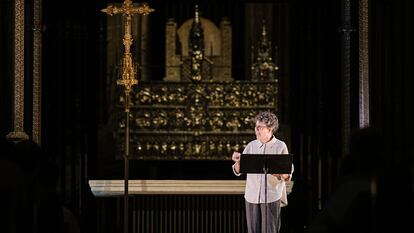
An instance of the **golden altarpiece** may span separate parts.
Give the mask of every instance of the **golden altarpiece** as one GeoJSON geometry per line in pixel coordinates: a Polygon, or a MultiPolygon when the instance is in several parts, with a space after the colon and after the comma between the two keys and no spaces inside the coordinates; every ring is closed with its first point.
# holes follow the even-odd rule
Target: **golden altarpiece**
{"type": "MultiPolygon", "coordinates": [[[[278,81],[276,76],[268,77],[262,76],[248,80],[235,80],[232,76],[232,33],[231,22],[225,18],[220,22],[219,28],[213,22],[200,16],[196,6],[194,16],[178,26],[174,19],[170,19],[166,22],[165,55],[165,78],[161,81],[152,81],[145,73],[146,56],[148,48],[144,47],[147,39],[148,23],[145,15],[133,20],[133,28],[139,28],[138,32],[133,33],[139,42],[133,49],[140,55],[136,59],[140,65],[138,76],[140,80],[131,97],[130,120],[130,137],[131,159],[168,160],[229,160],[232,152],[242,150],[247,143],[254,138],[253,124],[252,120],[259,110],[265,110],[278,111],[278,81]]],[[[124,135],[125,119],[122,113],[125,99],[122,94],[110,89],[115,103],[112,110],[114,117],[118,154],[122,155],[124,148],[124,135]]],[[[112,80],[116,80],[116,57],[114,47],[120,44],[120,36],[114,36],[113,32],[121,34],[115,27],[117,18],[113,17],[108,24],[108,74],[112,80]]],[[[268,38],[258,35],[257,41],[268,38]]],[[[256,61],[250,68],[254,69],[257,65],[256,61]]]]}
{"type": "MultiPolygon", "coordinates": [[[[123,94],[125,90],[116,85],[124,70],[120,65],[123,29],[120,15],[108,16],[107,41],[107,66],[108,120],[106,127],[102,127],[101,142],[102,156],[111,156],[108,163],[102,163],[101,169],[114,177],[119,177],[116,170],[121,164],[113,161],[113,153],[120,159],[124,154],[124,180],[90,180],[89,184],[95,196],[100,197],[124,196],[124,217],[133,212],[131,220],[124,218],[124,233],[131,227],[133,232],[166,232],[170,229],[175,232],[215,232],[231,232],[240,233],[246,231],[243,194],[245,187],[245,179],[226,179],[228,173],[234,178],[229,165],[232,152],[243,150],[246,144],[255,138],[253,117],[261,110],[278,111],[278,81],[277,74],[270,77],[269,73],[275,74],[275,64],[271,62],[269,46],[256,46],[261,51],[256,51],[249,68],[258,75],[243,81],[232,75],[232,55],[233,51],[231,22],[227,19],[223,19],[218,27],[211,21],[200,16],[196,6],[194,16],[178,25],[173,18],[166,20],[165,33],[165,77],[151,77],[149,66],[150,48],[149,43],[155,43],[148,37],[150,30],[148,15],[135,15],[131,21],[133,42],[131,49],[134,61],[129,64],[139,64],[131,70],[137,71],[138,83],[128,96],[123,94]],[[200,159],[203,165],[193,172],[191,168],[197,165],[200,159]],[[133,160],[130,178],[129,160],[133,160]],[[116,151],[112,151],[114,140],[116,144],[116,151]],[[215,180],[213,172],[220,178],[215,180]]],[[[104,203],[100,208],[116,214],[116,218],[122,217],[119,199],[111,199],[114,209],[104,203]]],[[[257,34],[256,42],[263,45],[268,45],[266,33],[257,34]]],[[[113,222],[113,216],[107,217],[102,215],[98,221],[106,225],[113,222]]],[[[285,139],[283,130],[277,133],[281,139],[285,139]]],[[[290,193],[291,185],[286,189],[290,193]]]]}

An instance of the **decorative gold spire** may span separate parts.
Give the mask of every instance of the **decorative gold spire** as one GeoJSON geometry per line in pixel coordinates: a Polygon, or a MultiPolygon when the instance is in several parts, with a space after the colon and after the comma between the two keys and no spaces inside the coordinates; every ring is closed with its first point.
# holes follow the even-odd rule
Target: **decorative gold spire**
{"type": "MultiPolygon", "coordinates": [[[[277,64],[273,60],[272,44],[269,40],[267,34],[266,22],[263,18],[262,25],[262,31],[260,35],[259,41],[257,43],[257,47],[252,46],[252,63],[251,67],[252,73],[252,80],[257,80],[276,79],[276,71],[279,69],[277,64]]],[[[277,47],[274,48],[277,49],[277,47]]]]}
{"type": "Polygon", "coordinates": [[[266,38],[267,37],[266,24],[265,20],[263,18],[263,22],[262,20],[263,23],[262,28],[262,38],[266,38]]]}
{"type": "Polygon", "coordinates": [[[189,42],[191,57],[191,80],[196,81],[201,81],[202,77],[202,63],[205,58],[204,57],[204,34],[203,30],[199,16],[198,5],[195,5],[195,17],[190,30],[190,44],[189,42]]]}
{"type": "Polygon", "coordinates": [[[198,9],[198,5],[195,5],[195,22],[198,23],[200,22],[198,9]]]}

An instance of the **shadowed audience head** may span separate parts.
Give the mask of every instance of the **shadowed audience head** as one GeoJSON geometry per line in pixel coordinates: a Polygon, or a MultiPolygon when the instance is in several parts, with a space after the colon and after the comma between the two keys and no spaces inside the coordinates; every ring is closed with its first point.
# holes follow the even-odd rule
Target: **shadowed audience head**
{"type": "Polygon", "coordinates": [[[368,127],[369,128],[357,129],[352,132],[350,136],[350,147],[349,154],[345,157],[344,164],[344,174],[376,175],[380,172],[385,165],[385,159],[386,155],[390,152],[388,147],[383,136],[378,130],[374,128],[368,127]]]}
{"type": "Polygon", "coordinates": [[[38,165],[39,161],[42,157],[42,152],[40,146],[33,141],[31,140],[24,140],[19,142],[14,145],[14,152],[13,157],[12,159],[16,161],[25,171],[30,171],[32,172],[38,165]]]}

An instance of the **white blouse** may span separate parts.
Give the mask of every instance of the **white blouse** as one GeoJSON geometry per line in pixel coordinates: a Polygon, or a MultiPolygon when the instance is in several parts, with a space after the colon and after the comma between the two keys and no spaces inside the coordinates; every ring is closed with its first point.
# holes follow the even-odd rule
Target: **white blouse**
{"type": "MultiPolygon", "coordinates": [[[[261,203],[265,203],[265,174],[247,174],[245,192],[244,196],[247,202],[256,204],[261,203]]],[[[263,144],[258,140],[254,140],[249,143],[244,149],[243,154],[288,154],[288,150],[286,144],[282,141],[278,139],[274,137],[268,142],[263,144]]],[[[268,173],[267,178],[267,203],[275,202],[276,201],[281,200],[281,206],[287,206],[287,198],[286,185],[284,180],[280,180],[276,177],[268,173]]],[[[233,164],[233,171],[235,175],[239,176],[242,174],[236,172],[233,164]]],[[[291,173],[289,179],[291,179],[292,175],[291,173]]],[[[292,166],[292,174],[293,172],[293,164],[292,166]]]]}

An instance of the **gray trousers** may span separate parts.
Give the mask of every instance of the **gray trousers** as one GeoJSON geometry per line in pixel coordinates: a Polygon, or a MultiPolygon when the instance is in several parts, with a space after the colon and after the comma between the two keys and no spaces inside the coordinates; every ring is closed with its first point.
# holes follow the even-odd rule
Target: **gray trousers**
{"type": "Polygon", "coordinates": [[[263,204],[256,204],[250,203],[246,201],[245,203],[246,209],[246,216],[248,233],[279,233],[281,224],[281,219],[280,212],[281,214],[280,199],[278,201],[266,204],[262,203],[263,204]],[[265,212],[267,206],[267,223],[265,220],[266,210],[265,212]],[[267,226],[267,232],[265,232],[265,223],[267,226]]]}

